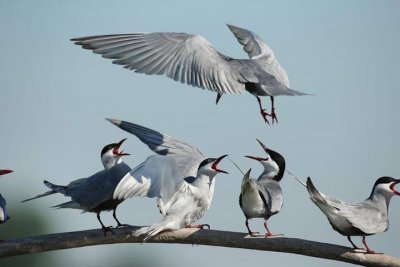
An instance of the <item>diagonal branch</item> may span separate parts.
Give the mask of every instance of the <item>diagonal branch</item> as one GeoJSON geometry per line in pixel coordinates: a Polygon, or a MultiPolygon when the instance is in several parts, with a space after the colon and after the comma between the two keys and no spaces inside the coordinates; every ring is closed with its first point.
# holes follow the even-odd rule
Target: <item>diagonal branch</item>
{"type": "MultiPolygon", "coordinates": [[[[328,259],[367,266],[396,266],[400,267],[400,259],[382,254],[368,255],[363,253],[357,252],[350,248],[331,244],[317,242],[294,238],[280,237],[269,238],[259,237],[250,237],[246,234],[242,233],[212,230],[186,229],[176,231],[163,233],[146,242],[149,243],[173,243],[205,245],[238,248],[299,254],[312,257],[328,259]]],[[[51,234],[5,241],[0,243],[0,258],[32,253],[88,246],[119,243],[142,243],[142,238],[132,236],[132,232],[138,228],[130,226],[125,228],[115,229],[116,235],[110,235],[105,238],[101,230],[91,230],[51,234]]]]}

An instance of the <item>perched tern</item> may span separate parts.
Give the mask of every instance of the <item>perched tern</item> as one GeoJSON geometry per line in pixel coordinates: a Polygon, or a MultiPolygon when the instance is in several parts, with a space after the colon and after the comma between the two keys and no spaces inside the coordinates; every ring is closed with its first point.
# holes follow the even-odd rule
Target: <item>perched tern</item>
{"type": "Polygon", "coordinates": [[[168,32],[139,33],[103,35],[74,38],[70,40],[86,49],[93,50],[94,53],[100,54],[105,58],[114,59],[112,63],[122,65],[127,69],[140,73],[149,74],[164,75],[176,81],[218,93],[216,104],[222,95],[228,93],[243,93],[247,91],[257,98],[261,114],[265,122],[269,124],[266,116],[272,117],[272,122],[277,121],[274,104],[274,97],[281,95],[296,96],[306,95],[306,93],[290,89],[288,76],[277,60],[274,53],[260,37],[251,31],[227,24],[229,28],[248,55],[250,59],[234,59],[219,52],[202,36],[184,33],[168,32]],[[267,113],[262,106],[260,96],[270,96],[271,102],[271,112],[267,113]]]}
{"type": "Polygon", "coordinates": [[[70,208],[83,210],[83,212],[93,212],[97,214],[97,218],[101,225],[105,236],[107,232],[113,232],[110,227],[105,227],[100,218],[100,213],[103,211],[113,210],[113,216],[117,223],[117,227],[124,226],[116,217],[116,211],[117,207],[124,199],[113,199],[113,192],[120,181],[125,175],[131,171],[130,167],[121,160],[123,156],[130,155],[120,150],[120,147],[126,139],[124,139],[119,142],[110,144],[104,147],[101,152],[101,159],[105,169],[87,178],[82,178],[71,182],[65,186],[56,185],[44,180],[44,184],[52,190],[23,201],[24,202],[56,193],[60,193],[71,198],[71,201],[54,206],[57,208],[70,208]]]}
{"type": "Polygon", "coordinates": [[[189,144],[176,140],[171,137],[145,127],[136,124],[118,120],[108,119],[112,123],[137,137],[158,155],[152,155],[144,162],[135,168],[120,181],[114,192],[114,198],[118,200],[123,200],[127,198],[136,196],[145,197],[156,197],[159,210],[164,217],[161,222],[140,229],[135,232],[135,236],[146,235],[144,241],[161,232],[167,230],[175,230],[187,227],[191,227],[204,228],[208,224],[191,225],[203,216],[209,208],[211,204],[214,192],[215,182],[215,176],[219,173],[228,173],[218,168],[218,164],[226,155],[216,158],[207,158],[195,147],[189,144]]]}
{"type": "Polygon", "coordinates": [[[270,217],[278,213],[281,209],[283,205],[283,194],[279,183],[283,177],[285,169],[285,160],[282,155],[266,147],[262,142],[257,139],[260,144],[266,153],[266,157],[245,156],[258,161],[263,165],[264,169],[257,180],[251,179],[250,174],[251,169],[244,175],[241,187],[241,192],[239,198],[239,204],[246,218],[245,224],[250,235],[254,236],[259,233],[250,231],[248,220],[254,218],[264,218],[264,226],[267,232],[265,236],[267,237],[274,236],[269,229],[267,223],[270,217]]]}
{"type": "MultiPolygon", "coordinates": [[[[4,197],[0,194],[0,224],[4,223],[10,218],[7,212],[6,207],[6,201],[4,197]]],[[[6,169],[4,170],[0,170],[0,176],[3,175],[14,172],[11,170],[6,169]]]]}
{"type": "Polygon", "coordinates": [[[307,183],[307,188],[311,199],[327,217],[333,229],[343,235],[347,236],[354,249],[358,249],[351,239],[351,236],[363,236],[362,241],[366,249],[367,254],[376,253],[369,248],[366,242],[366,236],[373,235],[378,233],[387,231],[389,227],[388,212],[389,204],[393,195],[400,195],[400,192],[396,190],[395,186],[400,183],[400,179],[395,179],[391,177],[382,177],[376,180],[371,193],[367,199],[359,203],[355,204],[346,203],[341,200],[326,195],[318,191],[308,176],[307,183]]]}

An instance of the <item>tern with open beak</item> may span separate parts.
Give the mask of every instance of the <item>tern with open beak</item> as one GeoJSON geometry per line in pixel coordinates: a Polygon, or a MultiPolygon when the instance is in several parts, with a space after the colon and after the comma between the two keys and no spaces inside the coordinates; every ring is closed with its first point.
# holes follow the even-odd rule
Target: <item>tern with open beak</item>
{"type": "Polygon", "coordinates": [[[391,198],[395,195],[400,195],[400,192],[396,190],[395,186],[400,183],[400,179],[395,179],[391,177],[382,177],[376,180],[370,195],[366,200],[356,204],[347,203],[339,199],[328,196],[322,193],[317,190],[309,177],[307,178],[307,188],[311,199],[327,217],[333,229],[343,235],[347,237],[349,241],[355,249],[360,249],[351,241],[351,236],[363,236],[362,241],[366,249],[367,254],[376,253],[369,248],[366,242],[366,236],[373,235],[378,233],[387,231],[389,227],[388,210],[391,198]]]}
{"type": "Polygon", "coordinates": [[[44,180],[44,184],[52,190],[23,201],[24,202],[57,193],[61,193],[65,196],[70,197],[71,201],[54,206],[56,208],[70,208],[83,210],[83,212],[93,212],[97,214],[97,218],[100,223],[105,236],[107,232],[113,233],[110,227],[105,227],[100,218],[100,213],[103,211],[113,210],[113,216],[117,223],[117,227],[124,226],[116,217],[116,212],[117,206],[124,200],[122,199],[118,200],[113,198],[113,192],[120,181],[125,175],[131,171],[130,167],[121,160],[123,156],[130,155],[120,150],[120,147],[126,139],[124,139],[119,142],[110,144],[104,147],[101,152],[101,160],[105,169],[87,178],[82,178],[71,182],[65,186],[56,185],[44,180]]]}
{"type": "Polygon", "coordinates": [[[239,204],[246,218],[245,224],[249,234],[253,236],[259,233],[250,230],[248,219],[257,218],[264,218],[264,226],[267,232],[264,236],[269,237],[277,235],[272,233],[271,232],[268,227],[268,221],[270,217],[278,213],[281,209],[283,205],[283,195],[280,182],[283,177],[286,163],[284,158],[281,154],[266,147],[262,142],[257,139],[257,140],[267,155],[265,157],[245,156],[251,159],[258,161],[263,165],[264,169],[257,180],[250,178],[250,173],[251,169],[244,175],[241,188],[241,192],[239,198],[239,204]]]}
{"type": "Polygon", "coordinates": [[[185,227],[210,228],[208,224],[191,225],[204,215],[210,207],[214,193],[215,177],[218,173],[228,173],[217,166],[226,155],[216,158],[207,158],[195,146],[176,140],[171,137],[156,131],[130,122],[108,119],[113,124],[137,137],[158,155],[151,156],[144,162],[135,168],[121,180],[114,192],[114,198],[120,201],[133,196],[144,197],[156,197],[159,210],[164,217],[161,222],[140,229],[135,232],[135,236],[145,235],[144,241],[165,230],[177,230],[185,227]]]}

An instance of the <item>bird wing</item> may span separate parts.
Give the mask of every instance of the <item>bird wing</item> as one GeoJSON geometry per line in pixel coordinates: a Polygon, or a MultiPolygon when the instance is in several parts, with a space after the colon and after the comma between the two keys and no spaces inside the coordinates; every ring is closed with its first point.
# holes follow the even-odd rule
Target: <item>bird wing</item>
{"type": "Polygon", "coordinates": [[[373,234],[386,231],[388,227],[387,216],[386,218],[378,208],[373,206],[366,202],[360,202],[362,203],[352,204],[347,203],[344,205],[339,205],[339,214],[344,217],[350,222],[352,226],[360,230],[366,234],[373,234]]]}
{"type": "Polygon", "coordinates": [[[146,161],[137,166],[130,172],[123,177],[116,187],[113,193],[113,199],[125,199],[136,196],[141,197],[156,197],[161,198],[166,202],[176,190],[176,185],[184,180],[180,176],[174,157],[154,155],[147,158],[146,161]]]}
{"type": "MultiPolygon", "coordinates": [[[[239,43],[243,45],[243,48],[250,58],[255,60],[264,67],[267,71],[267,73],[272,75],[278,82],[283,84],[286,88],[290,88],[288,76],[284,69],[280,65],[276,58],[274,53],[272,50],[258,35],[251,31],[228,24],[228,27],[232,32],[237,39],[239,43]]],[[[271,77],[268,76],[270,83],[275,82],[271,77]]],[[[268,92],[273,96],[278,94],[273,94],[273,92],[268,92]]]]}
{"type": "Polygon", "coordinates": [[[131,169],[127,164],[121,163],[107,170],[103,170],[87,178],[84,182],[74,183],[70,183],[67,190],[65,195],[70,196],[72,201],[77,203],[83,208],[87,210],[91,210],[96,208],[100,205],[105,202],[113,199],[113,194],[114,190],[117,186],[120,181],[125,175],[131,171],[131,169]]]}
{"type": "Polygon", "coordinates": [[[198,167],[201,162],[206,157],[196,147],[181,141],[176,140],[169,136],[148,128],[129,122],[111,119],[107,119],[112,123],[122,129],[134,135],[147,145],[151,150],[160,155],[171,156],[175,160],[181,179],[183,179],[189,176],[196,176],[198,167]]]}
{"type": "Polygon", "coordinates": [[[91,50],[95,53],[100,54],[105,58],[114,59],[112,63],[121,65],[130,70],[134,70],[139,73],[163,75],[186,84],[217,92],[221,94],[228,93],[241,93],[246,91],[237,69],[230,64],[232,59],[218,52],[206,39],[201,36],[184,33],[164,32],[155,32],[153,33],[141,33],[109,35],[82,37],[70,39],[76,44],[82,46],[82,48],[91,50]]]}
{"type": "Polygon", "coordinates": [[[0,193],[0,207],[4,208],[6,205],[7,204],[5,199],[0,193]]]}

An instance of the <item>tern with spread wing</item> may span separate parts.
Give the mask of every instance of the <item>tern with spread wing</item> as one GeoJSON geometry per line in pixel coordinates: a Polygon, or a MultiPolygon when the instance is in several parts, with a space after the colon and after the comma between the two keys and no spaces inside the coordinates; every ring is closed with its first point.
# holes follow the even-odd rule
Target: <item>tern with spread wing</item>
{"type": "Polygon", "coordinates": [[[217,93],[217,103],[222,95],[228,93],[243,93],[247,91],[257,98],[263,119],[269,124],[266,116],[272,117],[272,122],[277,121],[274,104],[274,97],[281,95],[296,96],[307,95],[302,92],[290,89],[288,76],[277,60],[273,51],[260,37],[251,31],[227,24],[229,28],[248,55],[250,59],[234,59],[219,52],[202,36],[184,33],[168,32],[139,33],[104,35],[74,38],[70,39],[85,49],[93,50],[94,53],[100,54],[105,58],[114,59],[112,63],[122,65],[127,69],[140,73],[149,74],[164,75],[176,81],[209,90],[217,93]],[[271,102],[271,112],[267,113],[262,106],[260,96],[270,96],[271,102]]]}
{"type": "Polygon", "coordinates": [[[130,167],[122,161],[122,156],[130,155],[120,150],[120,147],[126,139],[124,139],[119,142],[110,144],[104,147],[101,152],[101,160],[105,169],[87,178],[82,178],[71,182],[65,186],[56,185],[44,180],[44,184],[52,190],[23,201],[24,202],[57,193],[59,193],[71,198],[71,201],[54,206],[56,208],[68,208],[79,209],[85,212],[93,212],[97,214],[97,218],[101,225],[105,236],[107,232],[113,233],[110,227],[105,227],[100,218],[100,213],[103,211],[113,210],[113,216],[117,223],[117,227],[123,226],[116,217],[116,211],[117,207],[124,199],[118,200],[113,198],[113,192],[120,181],[125,175],[131,171],[130,167]]]}
{"type": "MultiPolygon", "coordinates": [[[[6,201],[2,195],[0,193],[0,224],[4,223],[10,218],[7,212],[6,207],[6,201]]],[[[5,170],[0,170],[0,176],[3,175],[14,172],[12,170],[4,169],[5,170]]]]}
{"type": "Polygon", "coordinates": [[[118,200],[123,200],[127,198],[136,196],[141,197],[156,197],[159,210],[164,217],[161,222],[140,229],[135,232],[135,235],[146,235],[144,241],[161,232],[167,230],[175,230],[187,227],[191,227],[204,228],[208,224],[191,225],[201,218],[209,208],[211,204],[214,192],[215,182],[215,176],[219,173],[228,173],[218,168],[218,164],[226,155],[216,158],[207,158],[195,147],[189,144],[176,140],[171,137],[145,127],[136,124],[117,120],[107,119],[120,128],[136,136],[152,150],[158,154],[151,156],[144,162],[134,169],[120,181],[114,192],[114,197],[118,200]]]}
{"type": "Polygon", "coordinates": [[[362,241],[366,249],[366,253],[371,254],[376,253],[369,248],[366,242],[366,236],[373,235],[378,233],[387,231],[389,227],[388,210],[391,198],[395,195],[400,195],[395,186],[400,183],[400,179],[395,179],[391,177],[382,177],[376,180],[370,195],[366,200],[356,204],[347,203],[335,198],[326,195],[318,191],[315,187],[310,178],[307,179],[307,188],[311,199],[327,217],[333,229],[343,235],[347,236],[354,249],[358,249],[351,239],[351,236],[363,236],[362,241]]]}
{"type": "Polygon", "coordinates": [[[254,218],[264,218],[264,226],[267,232],[265,236],[268,237],[274,236],[277,234],[272,234],[268,227],[267,223],[270,217],[278,213],[281,209],[283,205],[283,194],[280,186],[280,182],[283,177],[286,163],[284,157],[280,154],[266,147],[262,142],[257,139],[260,144],[267,155],[265,157],[245,156],[259,162],[263,165],[264,169],[257,180],[250,178],[250,173],[251,169],[244,175],[241,188],[241,193],[239,197],[239,204],[246,218],[245,224],[250,235],[254,236],[259,233],[250,230],[248,220],[254,218]]]}

